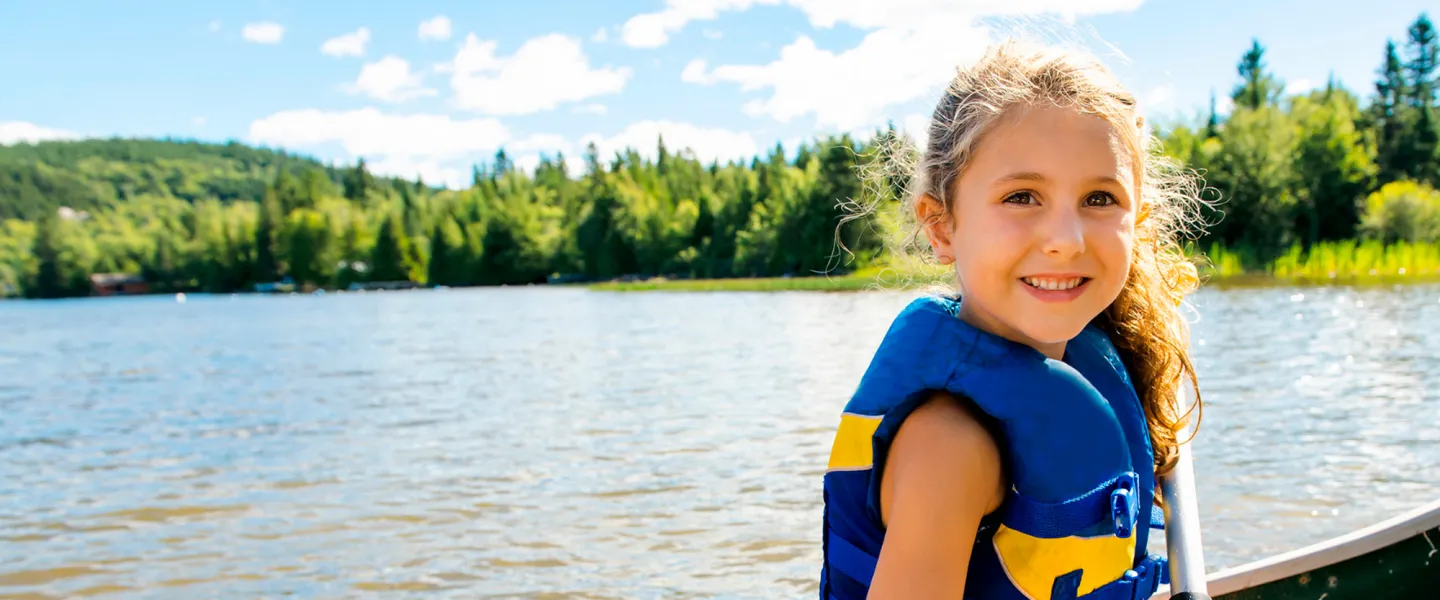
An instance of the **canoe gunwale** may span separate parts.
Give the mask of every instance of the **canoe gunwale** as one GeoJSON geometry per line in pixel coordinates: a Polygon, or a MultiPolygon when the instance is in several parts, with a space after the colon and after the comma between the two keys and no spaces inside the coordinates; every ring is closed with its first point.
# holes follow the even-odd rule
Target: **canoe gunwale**
{"type": "MultiPolygon", "coordinates": [[[[1424,535],[1433,548],[1440,548],[1440,539],[1431,539],[1427,532],[1440,527],[1440,501],[1436,501],[1379,523],[1316,544],[1249,563],[1211,573],[1207,578],[1208,594],[1213,597],[1242,590],[1296,576],[1358,557],[1413,537],[1424,535]]],[[[1170,598],[1169,590],[1163,588],[1149,600],[1164,600],[1170,598]]]]}

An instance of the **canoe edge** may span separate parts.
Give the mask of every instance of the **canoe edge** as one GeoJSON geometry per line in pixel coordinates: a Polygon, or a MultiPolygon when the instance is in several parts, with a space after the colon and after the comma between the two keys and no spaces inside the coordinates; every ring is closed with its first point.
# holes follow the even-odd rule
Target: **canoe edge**
{"type": "MultiPolygon", "coordinates": [[[[1427,532],[1440,526],[1440,501],[1436,501],[1377,524],[1303,548],[1209,574],[1207,578],[1208,594],[1214,596],[1231,593],[1295,576],[1364,555],[1418,535],[1428,536],[1427,532]]],[[[1169,590],[1163,586],[1150,600],[1169,600],[1169,590]]],[[[1440,541],[1431,539],[1432,547],[1440,541]]]]}

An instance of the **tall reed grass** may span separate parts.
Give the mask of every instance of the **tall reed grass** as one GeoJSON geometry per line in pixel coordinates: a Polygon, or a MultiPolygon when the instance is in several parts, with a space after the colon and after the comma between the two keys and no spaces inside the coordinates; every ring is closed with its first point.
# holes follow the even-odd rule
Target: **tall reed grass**
{"type": "Polygon", "coordinates": [[[1286,252],[1268,263],[1260,260],[1245,248],[1233,249],[1216,242],[1205,250],[1199,262],[1202,273],[1209,280],[1224,280],[1230,278],[1263,276],[1281,282],[1363,282],[1368,280],[1431,279],[1440,278],[1440,243],[1432,242],[1383,244],[1377,240],[1346,240],[1317,243],[1307,250],[1299,244],[1292,245],[1286,252]]]}

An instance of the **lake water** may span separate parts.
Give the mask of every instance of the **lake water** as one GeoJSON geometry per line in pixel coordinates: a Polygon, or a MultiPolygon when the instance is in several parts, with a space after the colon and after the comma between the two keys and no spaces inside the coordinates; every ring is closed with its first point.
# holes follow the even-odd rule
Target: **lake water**
{"type": "MultiPolygon", "coordinates": [[[[121,597],[537,597],[542,598],[813,597],[820,561],[821,480],[838,414],[890,320],[911,293],[619,294],[570,289],[510,288],[277,297],[160,297],[0,303],[0,598],[121,597]]],[[[1393,288],[1280,288],[1203,291],[1196,296],[1195,355],[1208,407],[1196,446],[1197,473],[1209,564],[1213,570],[1306,545],[1382,520],[1440,496],[1440,286],[1393,288]]]]}

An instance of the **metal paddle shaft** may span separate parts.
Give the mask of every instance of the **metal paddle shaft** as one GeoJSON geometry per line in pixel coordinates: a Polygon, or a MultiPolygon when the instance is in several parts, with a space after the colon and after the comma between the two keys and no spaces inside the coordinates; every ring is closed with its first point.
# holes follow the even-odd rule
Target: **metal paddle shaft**
{"type": "MultiPolygon", "coordinates": [[[[1172,600],[1210,600],[1208,593],[1190,443],[1179,445],[1176,467],[1161,480],[1162,495],[1166,505],[1166,525],[1165,529],[1171,582],[1170,587],[1172,600]]],[[[1177,406],[1184,410],[1190,406],[1186,397],[1186,388],[1182,385],[1177,395],[1177,406]]],[[[1182,440],[1188,438],[1193,428],[1193,421],[1180,434],[1182,440]]]]}

